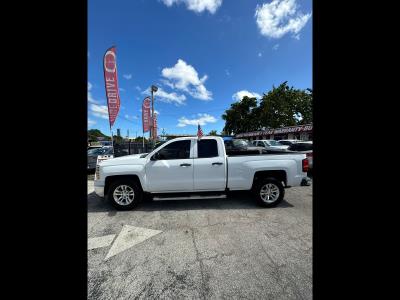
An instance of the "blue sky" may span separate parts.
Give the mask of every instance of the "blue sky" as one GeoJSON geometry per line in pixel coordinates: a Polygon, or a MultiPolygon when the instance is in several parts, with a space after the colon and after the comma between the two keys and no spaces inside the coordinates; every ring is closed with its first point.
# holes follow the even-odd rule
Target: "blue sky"
{"type": "Polygon", "coordinates": [[[121,102],[121,109],[113,128],[113,133],[119,127],[123,136],[129,131],[129,136],[142,135],[141,105],[149,86],[154,83],[161,89],[155,95],[155,109],[159,112],[158,119],[159,135],[164,127],[166,133],[176,133],[195,134],[199,122],[205,134],[212,130],[221,131],[224,125],[221,115],[236,100],[245,94],[261,95],[284,81],[297,88],[312,88],[312,0],[266,0],[262,1],[244,0],[124,0],[113,1],[88,0],[88,129],[97,128],[109,136],[109,130],[103,72],[102,58],[107,48],[116,44],[118,76],[121,102]]]}

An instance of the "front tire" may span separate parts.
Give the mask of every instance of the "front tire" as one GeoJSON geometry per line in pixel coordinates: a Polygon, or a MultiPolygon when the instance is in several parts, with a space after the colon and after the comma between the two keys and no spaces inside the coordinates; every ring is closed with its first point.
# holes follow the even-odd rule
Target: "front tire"
{"type": "Polygon", "coordinates": [[[122,179],[111,183],[108,193],[107,198],[116,209],[121,210],[130,210],[136,207],[141,201],[143,196],[143,192],[139,187],[136,182],[128,179],[122,179]]]}
{"type": "Polygon", "coordinates": [[[257,202],[260,206],[267,207],[273,207],[280,203],[283,199],[284,195],[284,187],[282,183],[276,179],[271,177],[267,177],[269,178],[264,178],[258,181],[255,185],[253,189],[253,193],[255,197],[257,202]]]}

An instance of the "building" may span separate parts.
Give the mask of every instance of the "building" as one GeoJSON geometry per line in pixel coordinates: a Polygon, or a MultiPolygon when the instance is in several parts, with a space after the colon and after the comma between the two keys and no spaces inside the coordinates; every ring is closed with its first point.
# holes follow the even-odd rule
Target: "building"
{"type": "Polygon", "coordinates": [[[306,125],[292,126],[273,129],[269,129],[257,131],[236,134],[234,138],[243,138],[251,140],[264,139],[272,139],[276,140],[287,139],[294,139],[303,140],[307,141],[312,140],[312,134],[313,124],[308,124],[306,125]]]}

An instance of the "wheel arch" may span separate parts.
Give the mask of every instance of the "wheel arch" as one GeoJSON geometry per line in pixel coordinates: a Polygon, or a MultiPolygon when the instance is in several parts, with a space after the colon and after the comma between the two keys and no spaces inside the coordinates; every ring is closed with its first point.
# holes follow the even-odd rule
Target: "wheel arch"
{"type": "Polygon", "coordinates": [[[143,188],[140,179],[138,175],[130,175],[126,174],[128,175],[115,175],[107,176],[105,179],[104,194],[105,196],[108,192],[110,185],[117,180],[126,179],[134,181],[143,192],[143,188]]]}
{"type": "Polygon", "coordinates": [[[267,170],[263,171],[259,171],[255,172],[253,179],[252,188],[254,187],[257,182],[261,179],[271,177],[276,179],[281,182],[283,182],[284,187],[287,187],[287,174],[285,170],[267,170]]]}

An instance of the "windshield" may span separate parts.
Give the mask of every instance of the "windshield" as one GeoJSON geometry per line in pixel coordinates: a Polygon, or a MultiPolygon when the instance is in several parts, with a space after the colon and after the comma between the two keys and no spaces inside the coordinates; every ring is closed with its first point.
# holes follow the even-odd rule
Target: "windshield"
{"type": "Polygon", "coordinates": [[[234,146],[239,147],[248,147],[249,145],[248,141],[241,139],[233,139],[232,141],[234,146]]]}
{"type": "Polygon", "coordinates": [[[271,146],[284,146],[279,142],[274,140],[270,140],[268,141],[267,141],[270,145],[271,146]]]}
{"type": "Polygon", "coordinates": [[[112,152],[111,148],[95,148],[97,149],[92,149],[88,150],[88,155],[99,155],[108,154],[112,152]]]}
{"type": "Polygon", "coordinates": [[[288,150],[295,151],[309,151],[313,149],[313,144],[311,143],[296,143],[290,146],[289,146],[288,150]]]}

